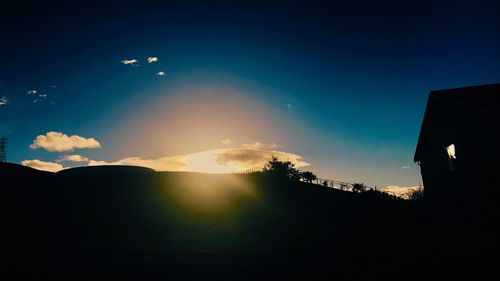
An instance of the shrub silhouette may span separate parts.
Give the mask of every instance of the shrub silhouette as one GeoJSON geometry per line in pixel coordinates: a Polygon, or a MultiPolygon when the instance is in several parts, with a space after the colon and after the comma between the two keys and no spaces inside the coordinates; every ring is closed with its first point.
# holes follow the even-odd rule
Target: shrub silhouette
{"type": "Polygon", "coordinates": [[[412,201],[416,201],[421,200],[424,196],[424,192],[423,188],[419,187],[421,188],[413,189],[412,189],[405,193],[405,197],[406,196],[408,200],[412,201]]]}
{"type": "Polygon", "coordinates": [[[300,171],[293,167],[296,165],[290,161],[280,161],[277,157],[273,156],[271,160],[264,166],[263,171],[269,174],[274,177],[282,179],[286,179],[294,181],[299,181],[301,177],[300,171]]]}
{"type": "Polygon", "coordinates": [[[352,188],[352,192],[361,193],[365,192],[367,190],[367,186],[363,183],[354,183],[352,188]]]}
{"type": "Polygon", "coordinates": [[[310,183],[318,178],[317,177],[314,173],[313,173],[309,171],[305,171],[301,173],[301,177],[305,182],[309,182],[310,183]]]}

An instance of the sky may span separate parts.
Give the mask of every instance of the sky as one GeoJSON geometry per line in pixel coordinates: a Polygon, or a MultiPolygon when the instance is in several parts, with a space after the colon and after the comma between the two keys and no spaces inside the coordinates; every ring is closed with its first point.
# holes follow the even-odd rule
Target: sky
{"type": "Polygon", "coordinates": [[[390,190],[417,186],[420,182],[420,169],[412,160],[429,91],[433,90],[500,82],[500,4],[490,1],[451,2],[399,1],[369,1],[238,2],[198,2],[138,1],[129,3],[81,1],[49,2],[16,1],[2,6],[0,17],[0,135],[8,139],[8,161],[54,172],[67,167],[110,164],[142,165],[161,171],[239,172],[261,166],[273,155],[293,161],[299,169],[312,171],[322,178],[351,182],[360,182],[390,190]]]}

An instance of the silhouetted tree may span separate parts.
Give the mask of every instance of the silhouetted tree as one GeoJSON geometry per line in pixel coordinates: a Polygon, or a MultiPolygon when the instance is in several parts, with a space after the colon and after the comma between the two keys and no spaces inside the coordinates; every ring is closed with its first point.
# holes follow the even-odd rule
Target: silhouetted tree
{"type": "Polygon", "coordinates": [[[352,192],[361,193],[365,192],[367,190],[367,186],[363,183],[354,183],[352,188],[352,192]]]}
{"type": "Polygon", "coordinates": [[[421,188],[413,189],[409,190],[405,195],[406,196],[408,200],[413,201],[417,201],[423,198],[424,196],[424,192],[423,188],[419,187],[421,188]]]}
{"type": "Polygon", "coordinates": [[[326,187],[328,187],[328,181],[326,180],[324,181],[323,181],[322,185],[326,187]]]}
{"type": "Polygon", "coordinates": [[[289,179],[293,181],[299,181],[301,177],[300,171],[293,167],[296,165],[290,161],[281,161],[276,157],[272,155],[272,159],[265,164],[263,171],[272,175],[279,178],[285,178],[289,179]]]}
{"type": "Polygon", "coordinates": [[[313,173],[309,171],[303,171],[305,172],[301,172],[301,177],[305,182],[309,182],[310,183],[318,178],[317,177],[314,173],[313,173]]]}

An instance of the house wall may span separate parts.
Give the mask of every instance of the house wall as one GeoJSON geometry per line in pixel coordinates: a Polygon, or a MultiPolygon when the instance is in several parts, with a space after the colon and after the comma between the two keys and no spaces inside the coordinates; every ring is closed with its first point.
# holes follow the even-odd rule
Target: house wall
{"type": "Polygon", "coordinates": [[[498,161],[500,157],[500,125],[495,117],[487,114],[438,100],[433,100],[431,112],[427,127],[424,151],[421,162],[421,170],[425,191],[425,195],[428,200],[443,203],[452,204],[457,207],[472,210],[483,210],[486,205],[500,205],[500,185],[498,181],[500,174],[500,166],[498,161]],[[446,151],[446,147],[451,144],[455,144],[456,160],[450,160],[446,151]]]}

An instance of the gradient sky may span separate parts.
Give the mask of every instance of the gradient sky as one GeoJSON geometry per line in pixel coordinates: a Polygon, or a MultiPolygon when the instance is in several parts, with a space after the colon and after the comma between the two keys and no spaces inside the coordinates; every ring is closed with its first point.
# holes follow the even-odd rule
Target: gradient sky
{"type": "MultiPolygon", "coordinates": [[[[429,90],[500,82],[500,5],[494,2],[442,3],[419,1],[379,2],[375,4],[353,1],[336,2],[270,3],[253,1],[249,4],[219,3],[175,3],[140,1],[133,4],[78,1],[32,3],[21,1],[10,6],[3,4],[0,14],[0,135],[9,138],[8,159],[12,162],[34,159],[54,163],[64,155],[77,154],[96,161],[114,162],[131,157],[146,159],[191,155],[203,157],[207,151],[244,148],[291,153],[321,177],[380,186],[416,186],[420,180],[419,170],[412,160],[429,90]],[[36,137],[51,131],[97,139],[101,149],[81,149],[60,153],[29,148],[36,137]],[[122,64],[124,59],[138,59],[138,65],[122,64]],[[147,57],[158,57],[158,62],[148,63],[147,57]],[[168,75],[157,75],[161,70],[168,75]]],[[[84,164],[60,162],[66,167],[84,164]]]]}

